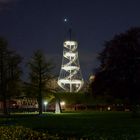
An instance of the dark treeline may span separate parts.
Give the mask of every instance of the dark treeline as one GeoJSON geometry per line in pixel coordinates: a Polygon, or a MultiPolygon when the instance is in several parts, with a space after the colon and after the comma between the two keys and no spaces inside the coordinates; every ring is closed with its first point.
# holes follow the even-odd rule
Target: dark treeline
{"type": "Polygon", "coordinates": [[[100,66],[97,73],[95,75],[95,79],[93,83],[92,82],[92,87],[93,95],[96,96],[112,97],[112,100],[118,98],[118,99],[122,99],[124,103],[128,103],[132,105],[136,105],[140,103],[140,29],[139,27],[137,28],[132,28],[125,32],[115,36],[109,41],[105,41],[104,48],[101,53],[100,53],[98,58],[100,62],[100,66]]]}
{"type": "Polygon", "coordinates": [[[1,37],[0,40],[0,97],[2,100],[4,104],[3,103],[4,109],[4,114],[8,114],[7,105],[7,99],[8,99],[12,96],[19,94],[20,86],[19,82],[20,80],[20,76],[22,72],[20,67],[19,66],[20,63],[22,59],[21,58],[19,55],[7,48],[8,43],[7,42],[4,38],[1,37]]]}
{"type": "Polygon", "coordinates": [[[29,79],[29,82],[22,81],[21,77],[22,73],[22,70],[20,66],[22,59],[20,55],[19,55],[15,52],[10,50],[7,40],[3,39],[5,38],[0,37],[0,99],[3,103],[3,113],[6,115],[10,113],[8,109],[8,103],[7,103],[11,98],[18,97],[24,92],[28,97],[33,97],[37,99],[39,107],[39,114],[42,114],[42,103],[43,95],[46,94],[49,89],[47,86],[46,87],[48,81],[52,78],[53,78],[52,70],[54,67],[52,62],[48,61],[46,61],[45,54],[39,50],[36,51],[31,58],[27,64],[30,71],[28,75],[29,79]]]}

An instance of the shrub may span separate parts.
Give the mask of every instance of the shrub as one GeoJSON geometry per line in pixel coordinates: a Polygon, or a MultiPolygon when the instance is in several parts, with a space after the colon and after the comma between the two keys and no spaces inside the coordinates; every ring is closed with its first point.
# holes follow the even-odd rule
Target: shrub
{"type": "Polygon", "coordinates": [[[25,128],[21,126],[1,126],[0,129],[0,140],[58,140],[59,138],[56,134],[56,136],[49,135],[46,131],[46,133],[38,132],[28,128],[25,128]]]}

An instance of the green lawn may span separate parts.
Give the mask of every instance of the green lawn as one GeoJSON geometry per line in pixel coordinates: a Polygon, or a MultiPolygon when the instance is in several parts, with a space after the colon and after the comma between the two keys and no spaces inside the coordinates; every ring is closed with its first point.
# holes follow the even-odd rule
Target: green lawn
{"type": "Polygon", "coordinates": [[[58,114],[48,113],[40,117],[37,115],[22,115],[24,114],[15,115],[12,117],[7,119],[3,118],[0,119],[0,123],[3,121],[8,121],[17,125],[28,127],[38,131],[47,131],[52,134],[57,134],[63,136],[89,137],[93,137],[95,135],[99,137],[102,136],[111,137],[109,136],[117,137],[120,139],[119,137],[124,137],[124,139],[124,140],[128,140],[126,139],[125,138],[126,136],[133,138],[136,140],[137,136],[140,140],[140,118],[133,118],[131,113],[129,112],[79,112],[75,113],[66,113],[58,114]]]}

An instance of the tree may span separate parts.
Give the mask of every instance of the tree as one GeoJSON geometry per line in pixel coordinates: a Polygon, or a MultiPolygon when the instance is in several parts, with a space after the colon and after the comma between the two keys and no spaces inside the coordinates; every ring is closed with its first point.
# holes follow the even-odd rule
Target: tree
{"type": "Polygon", "coordinates": [[[39,114],[42,114],[42,106],[43,94],[47,92],[48,88],[47,89],[47,84],[52,78],[52,72],[51,74],[53,67],[53,66],[52,62],[48,61],[47,63],[46,60],[46,59],[43,53],[39,50],[37,50],[34,54],[32,58],[28,64],[29,64],[30,71],[29,75],[31,88],[34,92],[34,94],[36,93],[38,103],[39,107],[39,114]]]}
{"type": "Polygon", "coordinates": [[[20,56],[21,55],[19,55],[14,52],[10,52],[8,60],[8,68],[9,66],[7,73],[8,71],[8,77],[7,86],[8,84],[7,89],[7,91],[9,98],[15,96],[19,96],[19,95],[21,92],[21,79],[20,79],[22,72],[21,68],[19,64],[21,63],[22,59],[20,56]]]}
{"type": "Polygon", "coordinates": [[[3,102],[4,110],[4,114],[8,114],[7,100],[12,96],[13,96],[18,93],[18,86],[17,86],[19,82],[20,78],[21,70],[19,66],[19,65],[21,61],[21,57],[15,53],[16,52],[11,51],[7,48],[8,44],[6,40],[4,38],[0,37],[0,96],[3,102]]]}
{"type": "Polygon", "coordinates": [[[139,102],[140,98],[140,82],[139,84],[140,78],[140,28],[131,28],[131,29],[119,35],[116,35],[112,40],[105,42],[105,46],[104,50],[100,53],[99,58],[101,64],[99,68],[99,71],[96,73],[94,82],[92,84],[93,89],[93,93],[97,95],[110,95],[116,98],[127,99],[128,99],[131,104],[136,104],[139,102]]]}

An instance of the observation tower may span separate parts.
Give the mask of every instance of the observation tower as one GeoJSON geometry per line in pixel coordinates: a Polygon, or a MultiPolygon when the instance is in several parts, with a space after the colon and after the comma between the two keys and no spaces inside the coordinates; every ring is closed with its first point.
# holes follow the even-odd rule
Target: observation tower
{"type": "Polygon", "coordinates": [[[83,80],[81,72],[80,67],[78,56],[78,50],[77,52],[78,43],[76,41],[72,40],[71,39],[71,28],[69,31],[70,39],[69,39],[65,41],[64,40],[63,47],[63,55],[62,64],[60,72],[58,79],[58,85],[62,88],[67,92],[78,92],[82,87],[84,83],[84,80],[83,80]]]}

